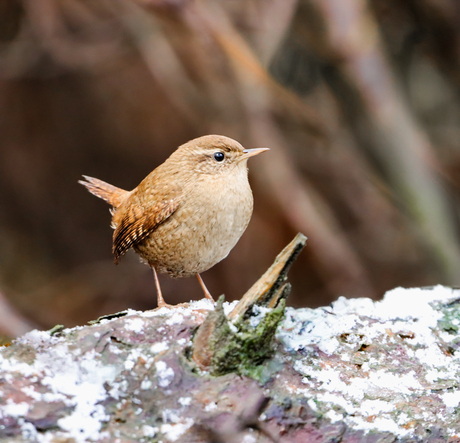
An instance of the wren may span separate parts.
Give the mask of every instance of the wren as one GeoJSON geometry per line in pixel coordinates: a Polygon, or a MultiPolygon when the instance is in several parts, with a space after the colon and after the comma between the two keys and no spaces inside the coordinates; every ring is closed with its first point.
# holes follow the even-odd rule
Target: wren
{"type": "Polygon", "coordinates": [[[240,143],[228,137],[217,135],[208,135],[190,141],[182,145],[162,164],[155,169],[132,191],[127,191],[91,177],[85,176],[86,181],[78,181],[92,193],[112,205],[113,251],[115,264],[131,247],[139,254],[142,260],[152,268],[155,279],[159,307],[167,306],[162,295],[157,272],[178,278],[196,275],[207,299],[213,299],[199,275],[225,258],[236,244],[248,225],[253,211],[253,196],[248,180],[247,159],[269,149],[267,148],[245,149],[240,143]]]}

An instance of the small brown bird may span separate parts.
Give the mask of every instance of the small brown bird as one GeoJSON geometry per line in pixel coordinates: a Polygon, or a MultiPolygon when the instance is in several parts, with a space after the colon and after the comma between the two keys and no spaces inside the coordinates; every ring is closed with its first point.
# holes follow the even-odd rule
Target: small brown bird
{"type": "Polygon", "coordinates": [[[84,176],[87,181],[78,181],[92,193],[112,205],[113,251],[115,264],[132,247],[153,270],[157,292],[159,307],[168,306],[163,298],[156,271],[178,278],[196,275],[207,298],[213,299],[199,275],[224,259],[235,245],[247,227],[253,211],[253,195],[248,181],[247,158],[265,151],[269,148],[245,149],[236,141],[225,136],[208,135],[190,141],[181,146],[162,164],[154,170],[132,191],[123,190],[95,178],[84,176]]]}

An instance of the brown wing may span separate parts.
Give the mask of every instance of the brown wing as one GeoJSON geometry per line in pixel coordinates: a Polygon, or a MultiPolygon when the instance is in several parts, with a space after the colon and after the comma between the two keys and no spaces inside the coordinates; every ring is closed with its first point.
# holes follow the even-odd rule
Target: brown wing
{"type": "Polygon", "coordinates": [[[146,210],[139,206],[131,206],[130,210],[126,213],[117,226],[113,235],[113,246],[112,251],[114,255],[114,260],[117,264],[119,260],[132,246],[137,244],[153,232],[159,225],[165,221],[176,211],[179,206],[179,198],[158,202],[155,206],[151,207],[146,210]]]}

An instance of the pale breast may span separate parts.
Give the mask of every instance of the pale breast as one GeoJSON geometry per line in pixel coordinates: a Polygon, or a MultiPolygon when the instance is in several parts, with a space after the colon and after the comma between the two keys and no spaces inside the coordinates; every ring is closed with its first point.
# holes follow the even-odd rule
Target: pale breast
{"type": "Polygon", "coordinates": [[[178,210],[165,222],[135,248],[140,255],[145,260],[159,272],[168,274],[173,277],[187,277],[207,270],[226,257],[244,232],[251,218],[253,207],[253,196],[247,178],[247,168],[241,168],[237,175],[223,176],[202,175],[199,181],[190,186],[178,210]]]}

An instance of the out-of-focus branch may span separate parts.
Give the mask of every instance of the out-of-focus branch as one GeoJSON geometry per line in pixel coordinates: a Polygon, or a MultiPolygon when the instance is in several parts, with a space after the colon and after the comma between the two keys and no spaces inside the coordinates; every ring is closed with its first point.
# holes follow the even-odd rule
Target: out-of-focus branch
{"type": "MultiPolygon", "coordinates": [[[[182,65],[179,69],[186,73],[200,88],[201,100],[201,110],[205,106],[211,109],[208,113],[215,118],[217,110],[221,119],[237,119],[244,121],[241,115],[245,105],[241,103],[242,87],[241,81],[232,69],[231,65],[236,63],[252,77],[254,84],[258,87],[268,87],[272,95],[270,109],[276,104],[278,112],[288,113],[298,119],[311,134],[324,138],[327,134],[317,113],[302,101],[293,93],[287,90],[271,78],[247,43],[240,35],[231,22],[228,15],[218,3],[209,0],[201,2],[185,1],[177,2],[169,0],[160,1],[152,0],[134,0],[152,13],[174,51],[177,58],[182,65]],[[227,38],[230,31],[233,38],[227,38]]],[[[172,82],[171,73],[164,76],[166,88],[174,94],[181,95],[180,92],[185,92],[182,96],[193,101],[193,97],[185,91],[176,90],[166,83],[172,82]]],[[[256,101],[257,89],[252,91],[251,97],[256,101]]],[[[147,52],[156,48],[145,46],[147,52]]],[[[122,0],[128,3],[133,0],[122,0]]],[[[150,57],[146,52],[145,57],[150,57]]]]}
{"type": "Polygon", "coordinates": [[[268,2],[264,0],[238,0],[240,1],[222,2],[219,4],[226,10],[230,17],[232,22],[237,25],[240,30],[251,44],[256,55],[263,66],[267,67],[278,49],[283,39],[289,31],[292,19],[297,8],[298,0],[272,0],[268,2]]]}
{"type": "Polygon", "coordinates": [[[305,13],[299,15],[299,20],[311,20],[312,14],[328,26],[316,26],[316,32],[305,33],[309,39],[307,43],[316,48],[319,56],[332,67],[329,78],[338,97],[342,98],[342,106],[358,138],[384,170],[394,189],[420,229],[426,243],[431,248],[432,254],[444,274],[446,282],[455,282],[460,271],[460,253],[458,241],[445,191],[439,184],[436,174],[437,163],[427,136],[416,122],[392,74],[390,66],[384,56],[377,26],[365,2],[326,0],[328,1],[304,0],[305,13]],[[356,97],[352,102],[349,97],[356,97]]]}
{"type": "Polygon", "coordinates": [[[144,10],[135,3],[129,0],[116,1],[112,6],[113,13],[118,14],[120,19],[152,76],[154,80],[167,95],[177,109],[191,122],[195,123],[200,110],[202,110],[203,105],[198,88],[190,78],[187,71],[175,51],[174,47],[165,34],[160,22],[152,15],[146,15],[144,10]]]}
{"type": "Polygon", "coordinates": [[[120,45],[122,36],[114,22],[114,16],[110,17],[106,15],[104,27],[88,7],[81,2],[70,2],[62,5],[52,0],[25,0],[23,4],[33,31],[40,41],[42,48],[50,54],[54,60],[64,66],[78,69],[87,68],[94,69],[120,55],[120,45]],[[71,23],[66,23],[66,13],[73,18],[71,23]],[[71,32],[72,28],[76,28],[78,32],[71,32]]]}
{"type": "Polygon", "coordinates": [[[460,30],[458,25],[460,16],[460,10],[458,2],[454,0],[409,0],[405,6],[409,9],[417,23],[424,31],[425,35],[421,36],[421,43],[424,43],[425,50],[429,52],[430,56],[436,59],[438,65],[455,86],[458,94],[460,91],[460,30]]]}

